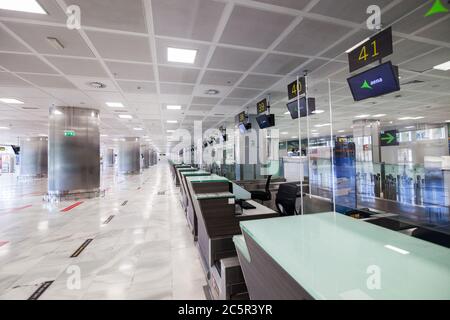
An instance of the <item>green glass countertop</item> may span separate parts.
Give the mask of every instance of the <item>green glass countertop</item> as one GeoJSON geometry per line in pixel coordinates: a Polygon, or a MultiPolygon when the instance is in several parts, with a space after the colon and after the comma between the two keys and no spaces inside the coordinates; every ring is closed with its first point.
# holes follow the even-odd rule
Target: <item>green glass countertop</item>
{"type": "Polygon", "coordinates": [[[184,172],[189,172],[198,171],[198,169],[196,168],[192,168],[192,167],[190,168],[181,168],[177,170],[181,173],[184,172]]]}
{"type": "Polygon", "coordinates": [[[198,183],[217,182],[227,182],[229,181],[227,178],[213,174],[209,176],[202,176],[186,177],[187,180],[193,183],[198,183]]]}
{"type": "Polygon", "coordinates": [[[180,174],[187,177],[192,176],[207,176],[211,175],[210,173],[205,171],[200,170],[198,171],[188,171],[180,172],[180,174]]]}
{"type": "Polygon", "coordinates": [[[213,199],[233,198],[234,198],[234,195],[232,193],[228,192],[221,192],[219,193],[207,193],[195,194],[195,198],[198,200],[213,199]]]}
{"type": "Polygon", "coordinates": [[[307,215],[240,222],[241,228],[262,248],[312,296],[316,299],[450,299],[450,249],[406,235],[339,214],[324,213],[307,215]]]}

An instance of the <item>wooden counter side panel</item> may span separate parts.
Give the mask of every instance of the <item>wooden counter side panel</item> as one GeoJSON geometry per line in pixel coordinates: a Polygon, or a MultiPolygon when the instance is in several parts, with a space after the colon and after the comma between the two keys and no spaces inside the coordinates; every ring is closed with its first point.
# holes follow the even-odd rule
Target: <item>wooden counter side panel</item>
{"type": "Polygon", "coordinates": [[[239,252],[239,259],[251,300],[314,300],[293,278],[270,257],[255,241],[244,232],[244,236],[251,259],[250,264],[239,252]]]}
{"type": "Polygon", "coordinates": [[[212,193],[229,192],[229,183],[227,182],[209,182],[205,183],[191,183],[192,187],[193,185],[194,194],[208,193],[212,193]]]}

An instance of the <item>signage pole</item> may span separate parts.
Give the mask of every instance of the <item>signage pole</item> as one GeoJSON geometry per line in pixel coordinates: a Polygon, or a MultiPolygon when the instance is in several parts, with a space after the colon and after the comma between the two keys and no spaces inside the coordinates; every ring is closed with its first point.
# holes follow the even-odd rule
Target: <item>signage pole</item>
{"type": "Polygon", "coordinates": [[[336,194],[335,187],[336,189],[335,180],[334,160],[333,139],[333,121],[332,111],[331,90],[331,82],[329,78],[328,80],[329,94],[329,99],[330,119],[330,144],[331,164],[332,192],[333,213],[336,214],[336,194]]]}
{"type": "MultiPolygon", "coordinates": [[[[308,171],[308,179],[312,178],[311,177],[311,169],[310,148],[310,119],[308,96],[308,76],[307,71],[306,69],[304,73],[305,85],[305,98],[307,119],[307,151],[308,171]]],[[[309,197],[311,200],[311,192],[309,189],[309,197]]]]}
{"type": "Polygon", "coordinates": [[[304,213],[304,209],[303,190],[303,186],[304,172],[302,178],[302,173],[304,170],[304,165],[302,159],[302,146],[301,125],[301,119],[300,100],[299,79],[298,74],[297,76],[297,98],[298,118],[298,122],[299,142],[299,152],[300,168],[299,173],[300,171],[300,183],[301,203],[301,215],[305,214],[304,213]]]}

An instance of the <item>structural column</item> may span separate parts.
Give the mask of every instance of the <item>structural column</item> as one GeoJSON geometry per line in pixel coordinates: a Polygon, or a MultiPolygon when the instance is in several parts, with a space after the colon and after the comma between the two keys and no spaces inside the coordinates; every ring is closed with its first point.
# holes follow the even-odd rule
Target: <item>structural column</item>
{"type": "Polygon", "coordinates": [[[107,167],[114,167],[115,158],[114,155],[114,149],[111,148],[107,148],[105,152],[105,157],[104,161],[105,161],[107,167]]]}
{"type": "Polygon", "coordinates": [[[46,177],[48,172],[48,137],[30,137],[28,138],[21,138],[20,141],[20,176],[29,177],[46,177]]]}
{"type": "Polygon", "coordinates": [[[61,200],[76,197],[92,197],[100,195],[100,158],[99,111],[94,109],[81,108],[77,107],[56,107],[50,109],[49,122],[48,163],[49,167],[48,174],[48,200],[61,200]]]}
{"type": "Polygon", "coordinates": [[[150,167],[150,148],[149,150],[148,146],[143,146],[142,150],[143,160],[143,168],[146,169],[150,167]]]}
{"type": "Polygon", "coordinates": [[[139,138],[135,137],[128,137],[122,139],[119,144],[119,155],[118,153],[119,161],[119,172],[126,174],[140,174],[140,143],[139,138]]]}

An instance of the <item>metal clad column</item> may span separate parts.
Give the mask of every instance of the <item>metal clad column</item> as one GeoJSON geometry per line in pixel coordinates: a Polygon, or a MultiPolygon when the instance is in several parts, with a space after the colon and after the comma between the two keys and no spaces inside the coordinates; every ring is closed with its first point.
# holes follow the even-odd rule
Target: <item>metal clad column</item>
{"type": "Polygon", "coordinates": [[[143,146],[142,150],[143,158],[143,168],[146,169],[150,167],[150,148],[149,150],[148,146],[143,146]]]}
{"type": "Polygon", "coordinates": [[[107,167],[114,167],[114,149],[109,148],[109,149],[106,150],[105,155],[105,159],[107,167]]]}
{"type": "Polygon", "coordinates": [[[140,174],[140,143],[139,138],[133,137],[129,137],[121,140],[119,146],[119,172],[127,174],[140,174]]]}
{"type": "Polygon", "coordinates": [[[74,197],[90,197],[99,195],[100,179],[100,157],[99,110],[74,107],[56,107],[50,109],[49,122],[49,152],[48,163],[49,161],[48,195],[50,200],[54,199],[59,200],[74,197]]]}
{"type": "Polygon", "coordinates": [[[31,137],[29,138],[21,138],[20,141],[20,175],[28,177],[46,177],[48,170],[48,137],[31,137]]]}

